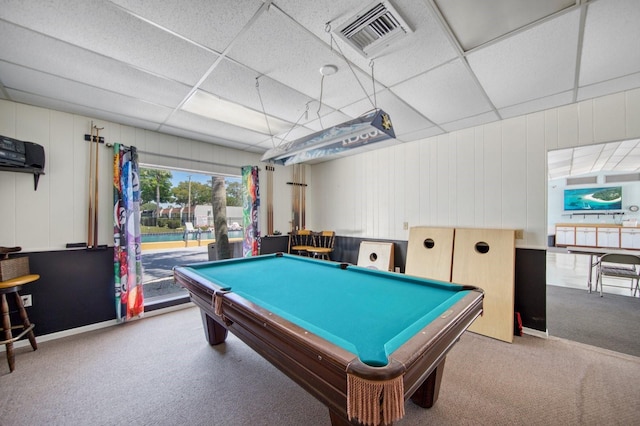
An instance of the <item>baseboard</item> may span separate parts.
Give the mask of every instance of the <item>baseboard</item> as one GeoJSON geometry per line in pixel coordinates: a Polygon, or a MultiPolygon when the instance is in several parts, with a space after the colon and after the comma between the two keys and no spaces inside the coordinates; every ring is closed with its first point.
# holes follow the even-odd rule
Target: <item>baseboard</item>
{"type": "Polygon", "coordinates": [[[535,336],[533,337],[545,338],[545,339],[549,337],[548,330],[544,331],[533,329],[527,327],[523,327],[523,333],[528,335],[535,336]]]}
{"type": "MultiPolygon", "coordinates": [[[[71,329],[61,331],[40,336],[36,336],[37,343],[42,343],[66,337],[80,334],[118,325],[119,323],[115,320],[111,320],[71,329]]],[[[195,306],[192,302],[189,302],[161,309],[145,312],[144,316],[139,319],[147,318],[175,311],[188,308],[195,306]]],[[[19,348],[27,346],[31,347],[28,339],[24,338],[14,343],[14,348],[19,348]]],[[[0,353],[6,352],[6,348],[4,344],[0,348],[0,353]]]]}

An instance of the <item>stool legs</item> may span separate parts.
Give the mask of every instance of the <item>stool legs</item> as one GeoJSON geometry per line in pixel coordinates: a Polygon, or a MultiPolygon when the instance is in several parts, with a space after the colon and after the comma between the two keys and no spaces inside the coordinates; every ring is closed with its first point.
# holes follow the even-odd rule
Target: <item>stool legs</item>
{"type": "Polygon", "coordinates": [[[23,325],[23,330],[28,330],[27,335],[33,350],[37,350],[37,344],[33,330],[33,326],[30,322],[27,314],[21,297],[18,292],[15,292],[16,305],[18,306],[19,312],[23,325]]]}
{"type": "Polygon", "coordinates": [[[26,334],[34,351],[37,350],[37,344],[33,330],[33,326],[30,322],[19,293],[16,290],[15,295],[16,302],[23,326],[14,328],[22,328],[23,332],[15,338],[13,337],[8,305],[5,293],[0,294],[0,301],[2,316],[2,326],[4,333],[6,352],[10,372],[14,371],[15,367],[15,357],[13,345],[13,342],[26,334]]]}
{"type": "Polygon", "coordinates": [[[0,294],[1,300],[2,320],[2,324],[5,336],[6,345],[6,351],[7,359],[11,373],[15,367],[15,357],[13,347],[13,340],[11,324],[9,314],[9,309],[5,293],[0,294]]]}

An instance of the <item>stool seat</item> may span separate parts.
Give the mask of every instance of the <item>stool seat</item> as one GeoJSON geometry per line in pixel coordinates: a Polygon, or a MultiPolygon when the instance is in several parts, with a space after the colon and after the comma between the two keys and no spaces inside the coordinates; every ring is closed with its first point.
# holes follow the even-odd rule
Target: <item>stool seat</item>
{"type": "Polygon", "coordinates": [[[21,286],[36,281],[41,277],[37,274],[29,274],[9,279],[4,281],[0,281],[0,297],[2,321],[2,329],[4,332],[4,339],[0,344],[6,345],[7,359],[11,373],[15,368],[15,356],[12,343],[27,335],[33,350],[37,350],[37,344],[33,330],[34,324],[30,323],[19,292],[21,286]],[[9,312],[9,308],[6,295],[11,293],[15,294],[15,302],[19,312],[22,321],[22,325],[12,327],[9,312]],[[19,329],[23,330],[17,336],[13,336],[12,330],[19,329]]]}
{"type": "MultiPolygon", "coordinates": [[[[28,274],[30,275],[25,275],[17,277],[4,281],[0,281],[0,293],[2,290],[14,287],[18,287],[37,280],[41,277],[37,274],[28,274]]],[[[6,291],[5,293],[12,292],[10,291],[6,291]]]]}

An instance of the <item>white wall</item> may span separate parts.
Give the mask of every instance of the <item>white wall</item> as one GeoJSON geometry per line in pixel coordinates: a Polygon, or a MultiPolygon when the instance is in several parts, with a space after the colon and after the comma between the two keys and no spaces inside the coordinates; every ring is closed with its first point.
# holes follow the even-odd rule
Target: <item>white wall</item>
{"type": "MultiPolygon", "coordinates": [[[[341,235],[407,240],[409,231],[402,228],[405,221],[409,227],[418,225],[524,229],[524,240],[517,240],[518,247],[545,248],[547,231],[547,195],[546,154],[547,150],[640,137],[640,89],[620,93],[413,142],[390,147],[307,167],[307,229],[334,229],[341,235]]],[[[83,138],[90,130],[91,118],[0,100],[0,134],[41,144],[46,152],[45,176],[41,176],[38,190],[34,192],[32,175],[0,171],[0,246],[21,245],[25,251],[61,249],[69,242],[86,242],[88,192],[87,187],[89,145],[83,138]]],[[[238,174],[240,165],[260,165],[258,155],[109,122],[94,120],[96,125],[105,128],[101,133],[109,143],[119,142],[139,147],[141,163],[197,171],[238,174]]],[[[291,168],[276,166],[274,174],[274,228],[285,233],[291,228],[291,168]]],[[[102,149],[100,167],[100,244],[112,244],[111,194],[111,158],[109,149],[102,149]]],[[[266,231],[266,211],[263,207],[260,226],[266,231]]],[[[261,184],[261,200],[266,200],[266,185],[261,184]]],[[[262,166],[261,181],[266,176],[262,166]]]]}
{"type": "Polygon", "coordinates": [[[547,241],[547,150],[620,140],[640,136],[640,89],[633,90],[433,137],[417,142],[401,144],[312,166],[311,186],[313,190],[314,215],[308,227],[312,229],[335,229],[338,234],[374,238],[408,240],[408,231],[403,228],[404,221],[410,226],[470,227],[524,229],[524,239],[516,242],[518,247],[545,249],[547,241]]]}
{"type": "MultiPolygon", "coordinates": [[[[90,132],[92,118],[6,101],[0,99],[0,135],[42,144],[46,152],[45,175],[40,178],[38,189],[34,191],[32,174],[0,172],[0,246],[21,246],[24,251],[53,250],[65,248],[66,243],[87,242],[89,144],[83,137],[90,132]]],[[[105,128],[100,133],[107,143],[119,143],[136,146],[140,152],[140,163],[204,172],[240,175],[242,165],[260,165],[260,155],[245,152],[187,139],[94,119],[94,125],[105,128]]],[[[113,245],[112,192],[112,150],[101,145],[99,168],[99,244],[113,245]]],[[[290,180],[290,171],[277,166],[274,175],[274,200],[280,205],[291,206],[291,192],[286,182],[290,180]]],[[[286,232],[290,214],[290,209],[276,209],[276,228],[286,232]]],[[[261,227],[266,230],[266,214],[261,216],[261,227]]],[[[266,185],[260,186],[265,198],[266,185]]],[[[262,166],[261,179],[266,177],[262,166]]]]}

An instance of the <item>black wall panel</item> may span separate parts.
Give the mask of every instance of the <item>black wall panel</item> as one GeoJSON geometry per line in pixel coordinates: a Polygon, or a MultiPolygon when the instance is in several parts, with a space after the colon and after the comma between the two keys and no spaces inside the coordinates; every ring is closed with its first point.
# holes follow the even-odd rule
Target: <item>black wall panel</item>
{"type": "MultiPolygon", "coordinates": [[[[15,256],[29,255],[31,272],[41,275],[40,280],[24,286],[20,294],[31,294],[33,298],[33,306],[26,309],[31,321],[36,324],[35,331],[36,335],[44,335],[115,319],[115,305],[113,267],[113,247],[100,250],[72,250],[20,253],[15,256]]],[[[515,310],[520,312],[525,327],[546,332],[546,250],[516,249],[515,281],[515,310]]],[[[336,236],[334,251],[331,255],[331,260],[357,264],[360,241],[394,242],[394,265],[404,272],[404,266],[406,261],[407,241],[396,241],[336,236]]],[[[287,237],[280,237],[264,245],[264,252],[286,251],[287,237]]],[[[14,312],[12,321],[19,322],[14,312]]]]}
{"type": "MultiPolygon", "coordinates": [[[[113,260],[113,248],[109,247],[101,250],[91,250],[87,249],[20,253],[15,256],[29,256],[30,272],[41,275],[39,280],[23,286],[20,292],[22,295],[31,294],[33,299],[33,306],[26,308],[31,322],[36,324],[34,331],[36,335],[43,335],[115,319],[115,302],[113,260]]],[[[15,320],[12,315],[12,321],[19,321],[19,317],[15,320]]]]}

